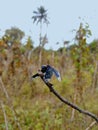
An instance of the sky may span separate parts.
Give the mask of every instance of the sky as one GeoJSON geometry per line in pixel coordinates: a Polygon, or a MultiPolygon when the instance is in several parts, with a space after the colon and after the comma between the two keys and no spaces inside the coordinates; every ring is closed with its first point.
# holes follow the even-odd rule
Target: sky
{"type": "Polygon", "coordinates": [[[23,31],[25,32],[25,37],[23,41],[25,43],[29,35],[30,36],[34,42],[34,46],[38,46],[39,44],[39,25],[33,24],[33,20],[31,18],[34,14],[33,15],[33,11],[37,10],[38,7],[43,6],[47,9],[48,17],[50,23],[48,26],[48,28],[44,23],[42,34],[44,36],[46,32],[47,34],[48,39],[48,43],[45,47],[48,49],[53,49],[55,50],[63,46],[63,42],[66,40],[72,42],[72,41],[75,36],[75,32],[72,32],[73,29],[78,29],[81,22],[85,25],[85,23],[88,23],[89,25],[90,30],[92,31],[92,35],[88,40],[89,43],[95,39],[98,39],[98,6],[97,2],[98,0],[0,0],[0,37],[4,34],[6,29],[10,29],[12,27],[17,27],[23,31]],[[58,46],[56,43],[58,43],[59,42],[58,46]]]}

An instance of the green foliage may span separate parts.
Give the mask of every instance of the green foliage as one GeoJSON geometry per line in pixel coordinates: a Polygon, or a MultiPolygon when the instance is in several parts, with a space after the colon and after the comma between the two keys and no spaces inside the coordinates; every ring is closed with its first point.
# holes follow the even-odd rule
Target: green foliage
{"type": "Polygon", "coordinates": [[[27,50],[32,50],[33,46],[33,42],[31,38],[32,37],[28,37],[27,42],[25,46],[27,50]]]}
{"type": "MultiPolygon", "coordinates": [[[[39,63],[38,59],[39,53],[39,47],[34,48],[33,43],[31,38],[29,37],[24,46],[20,41],[16,41],[12,42],[13,46],[8,47],[6,43],[8,39],[4,39],[0,39],[0,76],[5,88],[9,95],[10,101],[6,98],[0,82],[0,100],[3,101],[5,113],[7,118],[8,126],[9,130],[18,130],[17,123],[15,120],[15,115],[13,114],[12,107],[15,111],[16,117],[19,122],[22,129],[25,130],[79,130],[83,130],[87,128],[91,124],[93,120],[87,116],[85,116],[80,113],[75,111],[73,120],[71,120],[73,109],[59,101],[58,98],[51,94],[49,90],[42,80],[37,78],[31,81],[31,76],[36,73],[39,67],[39,63]]],[[[78,96],[75,100],[79,100],[78,104],[82,108],[94,113],[98,117],[98,87],[94,88],[94,94],[91,87],[94,81],[94,77],[97,72],[95,68],[98,58],[97,47],[97,40],[88,45],[86,41],[86,38],[91,35],[90,31],[88,27],[83,27],[83,25],[80,25],[79,29],[76,34],[76,39],[75,44],[66,48],[62,48],[56,51],[42,49],[43,53],[42,54],[42,64],[50,64],[56,67],[60,71],[62,80],[59,82],[53,77],[51,81],[54,85],[54,89],[63,97],[74,103],[75,102],[74,95],[79,92],[78,90],[78,86],[82,87],[82,99],[81,101],[78,96]],[[69,55],[67,55],[67,50],[69,51],[69,55]],[[79,82],[76,81],[80,78],[79,82]]],[[[6,128],[4,117],[4,113],[1,108],[1,103],[0,105],[0,130],[5,130],[6,128]]],[[[98,125],[94,125],[91,130],[98,130],[98,125]]],[[[43,44],[45,44],[45,40],[47,39],[43,39],[43,44]]]]}
{"type": "Polygon", "coordinates": [[[98,53],[98,40],[94,40],[89,46],[90,47],[90,51],[94,53],[94,54],[98,53]]]}
{"type": "Polygon", "coordinates": [[[22,32],[19,28],[13,27],[11,29],[7,29],[5,32],[5,35],[3,35],[7,38],[7,42],[10,46],[11,45],[16,41],[19,41],[16,43],[20,43],[20,42],[24,36],[25,35],[23,31],[22,32]]]}

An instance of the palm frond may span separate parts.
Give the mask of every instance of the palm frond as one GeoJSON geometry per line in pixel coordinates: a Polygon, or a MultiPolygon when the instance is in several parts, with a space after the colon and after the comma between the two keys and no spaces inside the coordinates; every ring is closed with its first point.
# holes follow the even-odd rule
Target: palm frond
{"type": "Polygon", "coordinates": [[[33,11],[34,15],[35,14],[32,18],[33,19],[33,23],[35,23],[36,21],[37,24],[42,22],[47,24],[48,26],[49,22],[49,21],[47,17],[47,11],[43,6],[39,6],[41,7],[37,8],[37,11],[33,11]]]}
{"type": "Polygon", "coordinates": [[[39,12],[35,11],[32,12],[35,14],[39,14],[39,12]]]}

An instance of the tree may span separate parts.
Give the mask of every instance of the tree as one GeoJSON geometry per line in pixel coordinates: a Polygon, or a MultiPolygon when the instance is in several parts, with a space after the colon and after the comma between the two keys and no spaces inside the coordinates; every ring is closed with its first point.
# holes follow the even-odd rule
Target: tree
{"type": "Polygon", "coordinates": [[[86,41],[87,37],[91,36],[91,32],[89,28],[88,23],[84,28],[82,23],[81,22],[79,28],[76,32],[75,41],[76,43],[73,49],[72,50],[72,57],[75,65],[76,71],[76,75],[77,79],[78,89],[80,91],[78,91],[81,96],[82,96],[82,92],[83,88],[81,85],[82,73],[82,69],[86,67],[88,67],[89,62],[88,64],[89,59],[88,61],[89,55],[89,46],[88,46],[86,41]]]}
{"type": "Polygon", "coordinates": [[[14,42],[18,42],[19,43],[22,39],[24,37],[25,33],[18,28],[14,27],[10,28],[12,29],[7,29],[5,32],[5,37],[7,37],[7,43],[12,46],[14,42]]]}
{"type": "Polygon", "coordinates": [[[39,55],[39,66],[41,63],[41,54],[42,50],[41,52],[43,44],[42,39],[43,41],[42,34],[42,25],[44,22],[47,26],[49,23],[49,22],[47,18],[47,11],[43,6],[39,6],[41,7],[37,8],[37,11],[33,11],[34,15],[32,18],[33,19],[33,23],[35,23],[36,21],[37,24],[40,23],[40,29],[39,42],[39,50],[40,48],[39,55]]]}
{"type": "MultiPolygon", "coordinates": [[[[83,75],[83,70],[88,67],[89,63],[89,46],[88,46],[86,41],[87,37],[91,36],[91,32],[89,28],[89,27],[88,23],[84,28],[82,23],[81,22],[79,28],[76,32],[75,41],[75,43],[71,51],[73,61],[75,66],[76,74],[76,81],[74,87],[75,85],[75,91],[74,100],[75,104],[77,100],[78,99],[78,102],[83,101],[83,84],[85,77],[83,75]],[[78,95],[78,98],[77,97],[78,95]]],[[[74,111],[73,109],[72,116],[72,121],[74,116],[74,111]]]]}
{"type": "Polygon", "coordinates": [[[44,10],[46,9],[42,6],[41,6],[36,10],[38,11],[33,11],[34,15],[35,14],[32,18],[33,19],[33,23],[37,22],[37,24],[40,23],[40,39],[39,37],[40,41],[40,45],[41,45],[41,41],[42,37],[41,38],[42,28],[42,23],[44,23],[48,25],[49,23],[48,19],[47,18],[47,10],[44,10]]]}

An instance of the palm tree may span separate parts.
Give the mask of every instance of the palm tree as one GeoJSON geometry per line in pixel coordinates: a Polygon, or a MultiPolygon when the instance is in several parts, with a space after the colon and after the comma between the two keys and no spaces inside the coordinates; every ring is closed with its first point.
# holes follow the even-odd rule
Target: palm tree
{"type": "Polygon", "coordinates": [[[32,18],[33,19],[33,23],[35,23],[36,21],[37,24],[40,23],[40,39],[39,37],[40,41],[40,46],[41,44],[42,35],[41,37],[42,29],[42,24],[44,23],[48,25],[49,23],[48,19],[47,18],[47,11],[43,6],[39,6],[41,7],[37,8],[37,11],[33,11],[34,15],[35,14],[32,18]]]}
{"type": "Polygon", "coordinates": [[[41,65],[42,53],[42,47],[43,47],[42,43],[43,45],[42,40],[42,25],[44,22],[47,26],[49,23],[49,22],[47,18],[47,11],[43,6],[39,6],[41,7],[37,8],[37,11],[33,11],[34,15],[32,18],[33,19],[33,23],[37,22],[36,23],[36,24],[40,24],[40,29],[39,42],[39,50],[40,48],[39,55],[39,65],[41,65]]]}

